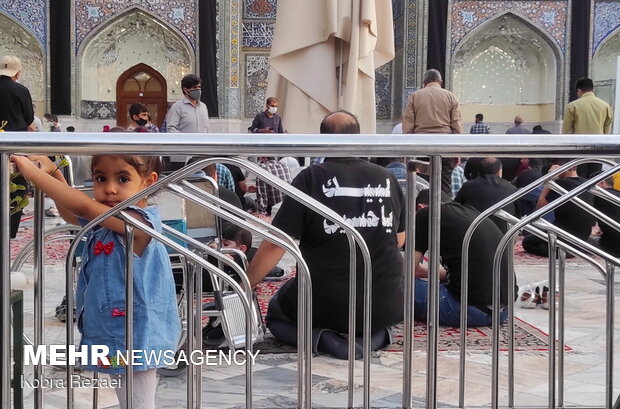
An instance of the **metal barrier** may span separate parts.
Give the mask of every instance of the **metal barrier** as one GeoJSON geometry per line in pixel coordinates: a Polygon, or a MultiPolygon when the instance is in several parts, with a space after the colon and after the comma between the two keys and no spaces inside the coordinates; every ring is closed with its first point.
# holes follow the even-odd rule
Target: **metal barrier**
{"type": "MultiPolygon", "coordinates": [[[[79,134],[5,133],[0,136],[0,223],[8,226],[8,154],[15,152],[34,154],[88,154],[107,153],[151,155],[155,154],[281,156],[355,156],[431,156],[430,244],[429,329],[426,383],[426,408],[437,408],[437,360],[438,286],[441,203],[440,190],[441,156],[499,156],[592,157],[574,163],[597,161],[595,157],[620,155],[616,138],[604,135],[579,135],[545,136],[544,140],[531,136],[478,136],[466,146],[459,135],[416,135],[415,139],[405,135],[333,135],[325,136],[291,135],[232,135],[228,134],[180,135],[171,140],[164,134],[151,134],[148,146],[135,134],[88,134],[88,138],[79,134]]],[[[299,354],[298,407],[312,407],[311,351],[308,335],[311,331],[312,315],[310,274],[297,246],[289,237],[271,226],[238,210],[183,180],[208,163],[231,163],[248,170],[339,225],[347,234],[351,252],[349,331],[355,334],[355,247],[360,246],[364,260],[364,328],[363,407],[370,408],[370,348],[371,288],[372,280],[369,253],[361,236],[332,211],[252,163],[232,158],[213,158],[192,164],[157,183],[93,220],[79,232],[69,252],[70,258],[74,255],[80,238],[106,217],[117,216],[126,222],[128,243],[136,227],[179,252],[194,264],[227,282],[242,300],[246,314],[246,339],[251,340],[251,302],[247,278],[241,273],[243,288],[219,269],[178,244],[128,215],[124,210],[132,201],[163,189],[207,208],[219,217],[235,223],[288,250],[298,260],[300,283],[298,321],[299,354]]],[[[607,344],[607,377],[613,386],[613,268],[619,260],[592,248],[537,218],[574,197],[619,169],[611,169],[520,221],[507,217],[514,225],[504,237],[495,254],[494,289],[492,407],[498,407],[499,357],[499,268],[502,254],[518,230],[524,228],[549,238],[551,252],[558,246],[597,264],[586,252],[591,252],[606,259],[606,269],[598,265],[600,271],[605,273],[608,288],[607,344]]],[[[10,331],[7,294],[10,288],[8,230],[1,235],[2,299],[2,335],[5,340],[10,331]]],[[[415,242],[413,236],[415,213],[413,190],[416,172],[408,170],[407,244],[405,254],[407,271],[413,271],[415,242]]],[[[403,370],[403,407],[412,407],[413,342],[406,335],[403,370]]],[[[6,341],[1,348],[2,371],[1,406],[7,408],[10,401],[10,344],[6,341]]],[[[127,348],[131,347],[133,303],[132,252],[128,246],[127,271],[127,348]]],[[[412,335],[414,286],[411,274],[405,274],[405,334],[412,335]]],[[[485,212],[473,224],[470,236],[464,243],[464,255],[473,230],[481,221],[542,183],[543,178],[485,212]]],[[[555,407],[555,329],[550,334],[550,390],[549,407],[555,407]]],[[[200,406],[200,396],[195,376],[200,373],[190,367],[188,381],[188,407],[200,406]]],[[[465,342],[463,338],[461,351],[459,405],[464,408],[465,342]]],[[[353,348],[349,347],[348,407],[353,407],[353,348]]],[[[75,266],[67,266],[67,311],[73,308],[72,286],[75,266]]],[[[36,300],[42,308],[43,268],[40,262],[37,267],[36,300]]],[[[246,369],[246,407],[252,407],[252,374],[249,365],[246,369]]],[[[195,267],[185,280],[189,293],[202,277],[195,267]]],[[[198,242],[178,236],[192,248],[214,254],[198,242]]],[[[42,256],[42,235],[36,234],[35,245],[38,261],[42,256]]],[[[127,396],[132,394],[132,366],[127,367],[127,396]]],[[[69,318],[67,326],[67,344],[73,345],[73,326],[69,318]]],[[[74,408],[73,388],[69,386],[67,390],[67,408],[74,408]]],[[[199,301],[193,305],[188,295],[188,311],[199,315],[199,301]]],[[[560,253],[560,288],[563,288],[563,249],[560,253]]],[[[38,324],[35,328],[35,344],[40,343],[41,329],[38,324]]],[[[550,314],[550,328],[555,328],[556,320],[553,308],[550,314]]],[[[605,407],[611,407],[613,397],[608,391],[605,407]]],[[[467,322],[466,309],[462,309],[461,325],[467,322]]],[[[555,257],[550,257],[550,272],[555,270],[555,257]]],[[[42,395],[35,400],[36,407],[43,407],[42,395]]],[[[467,261],[465,256],[463,276],[467,277],[467,261]]],[[[67,377],[71,376],[72,368],[67,364],[67,377]]],[[[515,406],[511,393],[508,406],[515,406]]],[[[555,289],[555,274],[553,274],[551,289],[555,289]]],[[[560,305],[560,323],[563,315],[561,300],[560,305]]],[[[562,378],[561,363],[557,375],[562,378]]],[[[40,311],[37,320],[43,321],[40,311]]],[[[557,169],[550,177],[562,171],[557,169]]]]}

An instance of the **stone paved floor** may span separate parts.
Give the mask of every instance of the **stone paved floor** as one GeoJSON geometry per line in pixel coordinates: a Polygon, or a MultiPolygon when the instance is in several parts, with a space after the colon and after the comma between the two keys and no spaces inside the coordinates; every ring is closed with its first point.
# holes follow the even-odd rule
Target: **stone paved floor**
{"type": "MultiPolygon", "coordinates": [[[[566,321],[566,343],[572,350],[565,355],[565,406],[602,406],[606,389],[610,387],[605,380],[605,289],[600,275],[584,264],[569,259],[567,268],[566,321]]],[[[254,406],[258,408],[284,408],[296,406],[296,354],[265,355],[260,355],[254,368],[254,406]]],[[[548,364],[547,352],[516,352],[515,375],[515,405],[520,406],[546,406],[548,386],[547,376],[548,364]]],[[[244,406],[244,379],[243,368],[224,365],[217,367],[205,367],[202,374],[203,408],[235,408],[244,406]]],[[[313,407],[346,407],[347,389],[346,362],[322,356],[313,358],[313,407]]],[[[372,407],[402,407],[402,354],[381,352],[372,359],[372,407]]],[[[470,406],[488,406],[491,400],[490,377],[491,354],[486,353],[472,353],[467,356],[466,403],[470,406]]],[[[440,352],[438,359],[437,395],[440,408],[458,404],[458,352],[440,352]]],[[[182,376],[160,379],[157,394],[157,408],[185,408],[186,378],[182,376]]],[[[46,343],[62,337],[63,325],[53,318],[54,308],[60,297],[62,286],[59,273],[52,270],[48,274],[49,292],[46,296],[46,343]]],[[[414,407],[425,407],[425,352],[415,352],[413,380],[414,407]]],[[[541,260],[540,264],[516,265],[519,284],[545,279],[547,270],[546,261],[541,260]]],[[[517,309],[516,315],[544,331],[548,331],[548,312],[540,309],[529,310],[517,309]]],[[[45,390],[45,408],[64,408],[65,389],[45,390]]],[[[118,404],[113,390],[105,389],[100,391],[99,408],[111,408],[118,404]]],[[[91,408],[92,389],[76,390],[76,408],[91,408]]],[[[501,357],[500,404],[506,404],[506,357],[501,357]]],[[[361,362],[356,362],[355,404],[361,404],[361,362]]],[[[620,361],[620,329],[615,330],[615,362],[620,361]]],[[[32,407],[32,389],[26,389],[26,407],[32,407]]],[[[615,396],[620,393],[620,380],[617,375],[614,382],[615,396]]],[[[61,377],[62,373],[48,369],[48,377],[61,377]]],[[[616,302],[620,293],[620,281],[616,279],[616,302]]],[[[620,328],[620,314],[616,308],[616,328],[620,328]]],[[[47,219],[47,224],[53,224],[54,220],[47,219]]]]}

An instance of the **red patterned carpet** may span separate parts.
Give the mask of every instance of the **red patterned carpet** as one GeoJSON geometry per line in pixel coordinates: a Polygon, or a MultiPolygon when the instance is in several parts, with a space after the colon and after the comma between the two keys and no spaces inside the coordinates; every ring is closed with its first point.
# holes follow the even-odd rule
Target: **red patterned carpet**
{"type": "MultiPolygon", "coordinates": [[[[546,333],[516,317],[515,322],[514,337],[515,351],[548,351],[548,337],[546,333]]],[[[467,352],[490,352],[492,347],[492,330],[489,326],[469,329],[467,335],[467,352]]],[[[439,351],[455,351],[460,349],[460,332],[459,328],[440,327],[438,336],[439,344],[439,351]]],[[[279,342],[268,332],[264,342],[256,344],[255,348],[264,353],[292,353],[296,351],[294,347],[279,342]]],[[[263,316],[265,316],[268,303],[271,297],[284,282],[264,282],[259,285],[258,292],[258,298],[263,316]]],[[[426,324],[416,321],[414,329],[414,349],[426,351],[427,329],[426,324]]],[[[403,351],[403,337],[404,325],[400,324],[394,328],[394,342],[383,350],[394,352],[403,351]]],[[[500,336],[500,349],[504,351],[508,349],[507,325],[503,325],[500,336]]],[[[566,346],[567,351],[572,350],[566,346]]]]}
{"type": "MultiPolygon", "coordinates": [[[[546,334],[537,328],[519,319],[515,319],[515,350],[520,351],[543,351],[548,350],[548,339],[546,334]]],[[[467,340],[467,351],[490,351],[492,340],[492,330],[488,327],[469,329],[467,340]]],[[[460,332],[458,328],[451,328],[441,327],[439,333],[439,351],[459,350],[460,346],[460,332]]],[[[269,300],[283,282],[262,282],[259,287],[258,293],[259,303],[264,317],[269,300]]],[[[295,348],[280,343],[268,333],[264,342],[257,344],[256,348],[264,352],[277,353],[295,352],[295,348]]],[[[538,265],[547,263],[546,259],[525,253],[519,240],[515,248],[515,264],[520,265],[538,265]]],[[[32,226],[21,227],[18,238],[11,240],[11,257],[14,258],[21,248],[32,240],[32,226]]],[[[416,323],[414,333],[414,345],[416,350],[426,350],[427,331],[426,325],[422,323],[416,323]]],[[[55,244],[52,248],[46,247],[47,262],[62,261],[57,259],[67,250],[58,248],[58,246],[68,246],[68,242],[55,244]]],[[[395,327],[395,342],[385,349],[391,351],[402,351],[403,345],[403,325],[395,327]]],[[[502,327],[501,344],[501,349],[505,351],[508,347],[506,333],[506,325],[502,327]]],[[[569,259],[567,263],[585,263],[577,259],[569,259]]]]}

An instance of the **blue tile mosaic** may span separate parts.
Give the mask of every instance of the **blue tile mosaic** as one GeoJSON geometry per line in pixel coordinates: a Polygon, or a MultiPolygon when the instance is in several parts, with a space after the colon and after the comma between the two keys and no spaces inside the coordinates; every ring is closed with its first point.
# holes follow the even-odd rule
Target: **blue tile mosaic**
{"type": "Polygon", "coordinates": [[[594,22],[592,52],[593,55],[607,37],[614,32],[620,27],[620,1],[597,1],[595,5],[593,20],[594,22]]]}
{"type": "Polygon", "coordinates": [[[243,17],[249,19],[276,19],[277,0],[244,0],[243,7],[243,17]]]}
{"type": "Polygon", "coordinates": [[[243,23],[242,47],[261,48],[267,48],[271,47],[274,33],[275,23],[269,22],[251,22],[247,23],[243,23]]]}
{"type": "Polygon", "coordinates": [[[46,22],[47,20],[47,8],[45,0],[23,0],[19,1],[11,0],[0,0],[0,13],[5,14],[32,33],[39,42],[43,50],[47,50],[46,22]]]}
{"type": "Polygon", "coordinates": [[[133,8],[138,8],[150,14],[175,28],[187,38],[192,47],[196,48],[196,26],[195,21],[198,2],[191,0],[126,0],[122,1],[116,0],[112,1],[106,0],[75,0],[75,43],[77,49],[88,34],[105,24],[110,20],[119,16],[133,8]]]}

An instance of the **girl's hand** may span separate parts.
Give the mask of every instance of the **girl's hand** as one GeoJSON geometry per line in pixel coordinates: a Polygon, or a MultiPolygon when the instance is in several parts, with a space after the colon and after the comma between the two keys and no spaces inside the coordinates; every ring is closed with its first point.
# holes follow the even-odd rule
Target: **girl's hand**
{"type": "Polygon", "coordinates": [[[42,155],[27,156],[31,161],[40,164],[39,168],[43,171],[48,174],[52,174],[56,170],[59,168],[57,166],[48,156],[42,155]]]}
{"type": "Polygon", "coordinates": [[[25,156],[11,155],[10,160],[15,163],[19,171],[26,179],[31,180],[32,177],[41,171],[34,162],[25,156]]]}

